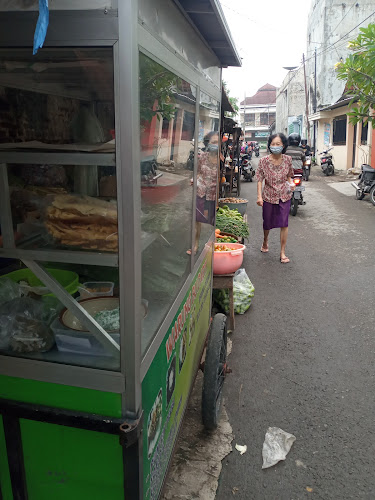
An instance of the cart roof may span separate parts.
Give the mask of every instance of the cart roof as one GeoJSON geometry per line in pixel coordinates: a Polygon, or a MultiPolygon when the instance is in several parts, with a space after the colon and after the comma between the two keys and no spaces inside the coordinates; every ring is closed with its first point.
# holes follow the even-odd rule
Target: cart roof
{"type": "Polygon", "coordinates": [[[233,66],[241,66],[241,59],[234,44],[233,40],[222,9],[218,0],[174,0],[201,35],[212,50],[216,55],[221,63],[222,67],[233,66]]]}

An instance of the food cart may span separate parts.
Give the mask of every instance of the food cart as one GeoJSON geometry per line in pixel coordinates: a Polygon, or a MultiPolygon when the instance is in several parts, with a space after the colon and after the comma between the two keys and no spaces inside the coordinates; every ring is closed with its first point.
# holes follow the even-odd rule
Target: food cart
{"type": "MultiPolygon", "coordinates": [[[[48,27],[44,45],[33,55],[33,39],[38,16],[37,0],[0,0],[0,415],[0,496],[1,500],[150,499],[159,498],[210,327],[214,219],[209,217],[210,205],[198,194],[198,152],[220,129],[221,67],[241,64],[218,1],[168,0],[56,0],[43,3],[43,21],[48,27]],[[194,172],[187,167],[194,138],[194,172]],[[196,222],[198,203],[204,222],[196,222]]],[[[215,316],[208,341],[203,412],[207,427],[215,427],[225,369],[225,319],[215,316]]],[[[218,154],[211,154],[210,165],[218,169],[218,154]]]]}

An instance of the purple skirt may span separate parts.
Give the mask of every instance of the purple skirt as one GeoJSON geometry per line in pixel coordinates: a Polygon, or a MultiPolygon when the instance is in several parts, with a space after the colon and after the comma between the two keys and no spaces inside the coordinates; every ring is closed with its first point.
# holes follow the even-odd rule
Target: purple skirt
{"type": "Polygon", "coordinates": [[[201,197],[197,196],[196,199],[196,221],[199,222],[214,225],[215,212],[216,206],[216,200],[206,200],[205,197],[201,197]]]}
{"type": "Polygon", "coordinates": [[[268,202],[264,201],[263,204],[263,230],[269,230],[275,228],[279,228],[288,227],[288,219],[291,203],[291,199],[283,203],[280,199],[278,204],[272,204],[268,202]]]}

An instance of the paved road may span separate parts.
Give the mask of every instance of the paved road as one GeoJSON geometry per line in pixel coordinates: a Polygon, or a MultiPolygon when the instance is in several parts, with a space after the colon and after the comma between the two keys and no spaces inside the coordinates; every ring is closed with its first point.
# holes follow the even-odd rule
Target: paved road
{"type": "Polygon", "coordinates": [[[250,310],[243,316],[238,316],[230,361],[233,372],[227,379],[225,386],[226,407],[235,436],[235,443],[247,444],[248,452],[242,456],[235,450],[225,459],[216,499],[221,500],[236,498],[249,500],[346,499],[375,499],[375,287],[375,208],[368,200],[358,201],[345,189],[337,190],[338,183],[321,175],[319,167],[313,167],[313,174],[306,186],[306,206],[300,207],[296,217],[291,217],[287,250],[291,263],[283,266],[279,261],[279,230],[271,231],[269,254],[261,254],[262,232],[261,210],[256,205],[256,183],[242,184],[241,196],[249,198],[248,213],[251,235],[243,264],[255,286],[255,298],[250,310]],[[279,427],[295,435],[296,440],[285,462],[262,472],[262,446],[268,426],[279,427]]]}

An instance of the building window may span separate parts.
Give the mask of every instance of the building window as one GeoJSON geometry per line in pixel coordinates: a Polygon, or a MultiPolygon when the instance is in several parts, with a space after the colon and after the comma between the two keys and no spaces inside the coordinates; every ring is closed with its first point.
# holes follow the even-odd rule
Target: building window
{"type": "Polygon", "coordinates": [[[261,113],[260,116],[260,125],[267,125],[270,123],[268,122],[269,114],[267,113],[261,113]]]}
{"type": "Polygon", "coordinates": [[[333,119],[333,145],[346,145],[346,139],[347,121],[347,117],[346,115],[342,115],[333,119]]]}
{"type": "Polygon", "coordinates": [[[195,114],[185,110],[184,113],[182,130],[182,134],[181,139],[187,141],[191,141],[194,137],[195,114]]]}
{"type": "Polygon", "coordinates": [[[367,145],[368,133],[368,121],[365,125],[362,121],[361,141],[362,146],[363,145],[367,145]]]}
{"type": "Polygon", "coordinates": [[[253,126],[255,125],[255,114],[246,113],[245,115],[245,119],[246,125],[253,126]]]}
{"type": "Polygon", "coordinates": [[[169,123],[170,123],[168,119],[167,118],[163,118],[162,128],[162,132],[161,136],[163,139],[167,139],[168,138],[169,128],[169,123]]]}

